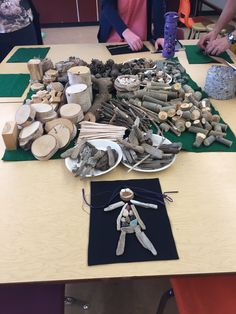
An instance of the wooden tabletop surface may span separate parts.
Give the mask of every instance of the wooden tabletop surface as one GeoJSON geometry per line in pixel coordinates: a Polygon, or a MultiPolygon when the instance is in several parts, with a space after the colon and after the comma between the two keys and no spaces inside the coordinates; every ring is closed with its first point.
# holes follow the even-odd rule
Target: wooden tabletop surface
{"type": "MultiPolygon", "coordinates": [[[[180,260],[130,263],[95,266],[87,266],[87,256],[89,221],[89,216],[82,208],[81,190],[84,186],[89,199],[90,178],[83,181],[72,176],[65,167],[64,160],[13,162],[0,162],[0,271],[0,283],[51,281],[63,281],[122,277],[153,276],[180,274],[229,273],[236,272],[236,157],[236,153],[219,152],[209,153],[195,153],[181,152],[172,166],[162,172],[148,174],[135,172],[127,173],[127,169],[120,165],[114,171],[92,180],[109,180],[151,178],[159,178],[163,191],[172,190],[180,191],[174,197],[174,203],[166,205],[180,260]]],[[[93,57],[105,60],[111,57],[103,45],[54,45],[50,50],[48,56],[54,61],[64,60],[72,55],[80,57],[88,61],[93,57]]],[[[226,101],[212,101],[215,106],[236,133],[236,99],[226,101]]],[[[203,86],[207,70],[210,65],[189,65],[183,51],[176,54],[187,71],[199,85],[203,86]]],[[[21,102],[0,104],[0,129],[6,121],[14,119],[15,111],[21,102]]],[[[161,55],[145,53],[113,57],[117,62],[140,56],[161,58],[161,55]]],[[[0,64],[0,73],[12,73],[13,64],[0,64]]],[[[15,65],[15,71],[27,73],[25,64],[15,65]]],[[[4,150],[2,139],[0,139],[0,156],[4,150]]]]}

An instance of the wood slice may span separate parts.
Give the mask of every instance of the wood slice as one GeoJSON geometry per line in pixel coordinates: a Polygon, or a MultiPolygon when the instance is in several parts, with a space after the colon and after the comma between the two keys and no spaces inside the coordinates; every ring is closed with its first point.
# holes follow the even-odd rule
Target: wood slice
{"type": "Polygon", "coordinates": [[[32,123],[32,122],[34,119],[36,114],[35,110],[30,106],[32,105],[21,105],[16,112],[15,116],[15,120],[17,124],[18,125],[23,127],[27,126],[32,123]]]}
{"type": "Polygon", "coordinates": [[[30,87],[32,91],[36,91],[36,92],[40,90],[44,90],[44,84],[40,83],[33,83],[30,87]]]}
{"type": "Polygon", "coordinates": [[[44,128],[47,133],[51,130],[56,126],[60,124],[65,126],[66,127],[70,130],[70,134],[72,134],[74,131],[74,124],[68,119],[62,118],[59,118],[55,119],[51,121],[46,123],[44,128]]]}
{"type": "Polygon", "coordinates": [[[46,123],[51,121],[57,118],[58,116],[57,112],[53,111],[49,116],[42,118],[37,119],[43,123],[46,123]]]}
{"type": "Polygon", "coordinates": [[[42,123],[38,121],[32,122],[29,126],[25,127],[20,131],[19,136],[19,140],[23,141],[27,141],[34,137],[35,133],[38,133],[36,132],[41,131],[42,134],[41,135],[43,134],[43,130],[42,123]]]}
{"type": "Polygon", "coordinates": [[[38,138],[33,142],[31,147],[31,151],[35,158],[39,160],[47,160],[51,158],[56,152],[58,149],[58,145],[57,140],[54,136],[47,134],[38,138]]]}
{"type": "Polygon", "coordinates": [[[80,105],[78,104],[70,103],[63,105],[60,109],[60,114],[62,118],[64,118],[68,119],[73,123],[77,123],[79,118],[80,120],[82,116],[83,118],[83,112],[80,105]]]}
{"type": "Polygon", "coordinates": [[[53,135],[57,140],[59,148],[62,148],[68,145],[70,141],[71,135],[70,130],[68,128],[61,124],[59,124],[52,128],[48,134],[53,135]]]}
{"type": "Polygon", "coordinates": [[[46,118],[52,115],[53,113],[53,108],[50,104],[44,103],[35,103],[30,106],[36,111],[36,118],[40,120],[40,118],[46,118]]]}
{"type": "Polygon", "coordinates": [[[47,89],[50,93],[50,91],[55,90],[57,92],[63,92],[64,88],[63,84],[59,82],[54,82],[50,83],[47,87],[47,89]]]}
{"type": "Polygon", "coordinates": [[[180,107],[181,110],[184,111],[188,111],[192,106],[192,104],[188,103],[182,103],[180,107]]]}
{"type": "Polygon", "coordinates": [[[73,124],[73,131],[71,135],[70,141],[71,141],[76,137],[78,129],[77,131],[77,128],[75,124],[73,124]]]}

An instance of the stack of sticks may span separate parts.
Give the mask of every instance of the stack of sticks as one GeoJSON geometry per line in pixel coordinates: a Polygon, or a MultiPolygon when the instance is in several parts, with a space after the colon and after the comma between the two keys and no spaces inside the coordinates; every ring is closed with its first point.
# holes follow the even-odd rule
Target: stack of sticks
{"type": "Polygon", "coordinates": [[[119,139],[123,139],[126,129],[126,127],[121,126],[117,126],[92,122],[86,121],[82,121],[80,124],[80,131],[79,135],[78,140],[79,141],[83,139],[89,140],[96,139],[108,139],[113,141],[117,141],[119,139]]]}

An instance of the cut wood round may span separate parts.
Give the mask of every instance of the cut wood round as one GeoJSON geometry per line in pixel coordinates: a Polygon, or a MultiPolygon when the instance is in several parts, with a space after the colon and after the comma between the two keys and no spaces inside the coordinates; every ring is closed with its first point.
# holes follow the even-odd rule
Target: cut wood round
{"type": "Polygon", "coordinates": [[[167,112],[163,111],[160,111],[158,115],[159,119],[162,121],[163,121],[167,120],[168,116],[167,112]]]}
{"type": "Polygon", "coordinates": [[[43,123],[46,123],[53,120],[57,118],[58,116],[57,112],[53,111],[51,114],[46,117],[37,119],[43,123]]]}
{"type": "Polygon", "coordinates": [[[58,82],[51,82],[47,87],[47,89],[49,92],[53,90],[55,90],[57,92],[62,92],[64,89],[64,87],[62,83],[58,82]]]}
{"type": "Polygon", "coordinates": [[[190,119],[194,121],[195,120],[199,120],[201,116],[201,112],[197,109],[195,109],[191,112],[190,117],[190,119]]]}
{"type": "Polygon", "coordinates": [[[55,126],[60,124],[65,126],[66,127],[70,130],[70,134],[72,134],[74,130],[74,124],[68,119],[62,118],[59,118],[55,119],[51,121],[46,123],[44,127],[46,132],[51,132],[49,131],[55,127],[55,126]]]}
{"type": "Polygon", "coordinates": [[[46,118],[52,115],[53,113],[53,108],[50,104],[44,103],[33,103],[35,104],[31,104],[31,106],[36,112],[36,119],[40,120],[41,119],[46,118]]]}
{"type": "Polygon", "coordinates": [[[192,106],[192,104],[190,103],[182,103],[180,107],[181,110],[184,111],[188,111],[192,106]]]}
{"type": "Polygon", "coordinates": [[[47,160],[51,158],[56,152],[58,149],[57,139],[52,135],[48,134],[47,134],[38,138],[33,142],[31,147],[31,151],[35,158],[39,160],[47,160]]]}
{"type": "Polygon", "coordinates": [[[78,104],[73,103],[69,103],[64,105],[60,108],[60,114],[62,118],[65,118],[70,120],[71,122],[76,124],[76,123],[81,121],[82,120],[84,116],[83,117],[83,112],[80,105],[78,104]]]}
{"type": "Polygon", "coordinates": [[[96,118],[94,114],[92,112],[88,112],[84,115],[84,119],[85,121],[96,122],[96,118]]]}
{"type": "Polygon", "coordinates": [[[60,148],[62,148],[68,145],[70,141],[71,135],[70,130],[68,128],[61,124],[59,124],[52,128],[48,134],[53,135],[57,140],[59,149],[60,148]]]}
{"type": "Polygon", "coordinates": [[[19,136],[19,140],[23,141],[27,141],[33,138],[34,138],[35,134],[39,135],[37,137],[42,135],[43,133],[43,128],[42,123],[38,121],[34,121],[34,122],[30,124],[31,125],[25,127],[20,131],[19,136]]]}
{"type": "Polygon", "coordinates": [[[44,84],[40,83],[33,83],[30,87],[32,91],[36,91],[36,92],[40,90],[44,90],[44,84]]]}
{"type": "Polygon", "coordinates": [[[76,85],[72,85],[66,88],[66,94],[67,102],[69,103],[73,103],[80,104],[81,108],[82,108],[83,112],[87,112],[91,106],[91,101],[89,92],[88,88],[86,84],[74,84],[76,85]]]}
{"type": "Polygon", "coordinates": [[[16,112],[15,116],[15,120],[17,124],[18,125],[24,127],[29,126],[27,125],[31,124],[35,117],[36,113],[34,109],[34,108],[31,107],[31,105],[21,105],[16,112]]]}

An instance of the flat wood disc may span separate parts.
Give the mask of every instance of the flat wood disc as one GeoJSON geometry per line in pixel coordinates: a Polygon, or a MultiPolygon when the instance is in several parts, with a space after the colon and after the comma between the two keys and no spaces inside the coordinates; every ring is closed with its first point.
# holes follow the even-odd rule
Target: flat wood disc
{"type": "Polygon", "coordinates": [[[33,155],[38,159],[43,159],[47,158],[48,159],[57,151],[58,147],[56,138],[54,136],[47,134],[38,138],[32,143],[31,150],[33,155]]]}
{"type": "Polygon", "coordinates": [[[68,128],[61,124],[59,124],[52,128],[48,134],[53,135],[57,140],[59,148],[62,148],[69,144],[71,136],[70,130],[68,128]]]}
{"type": "Polygon", "coordinates": [[[28,120],[30,124],[31,123],[35,116],[35,112],[31,106],[29,105],[21,105],[16,112],[15,116],[15,120],[18,125],[24,125],[28,120]]]}

